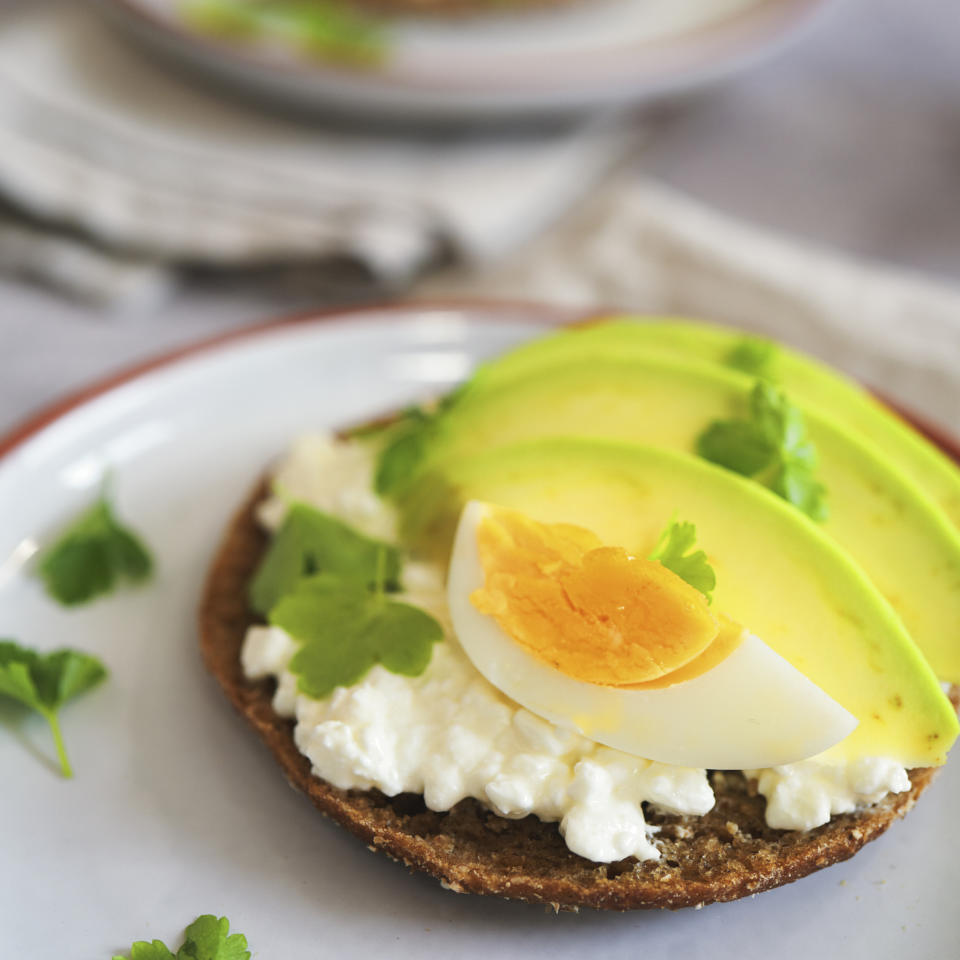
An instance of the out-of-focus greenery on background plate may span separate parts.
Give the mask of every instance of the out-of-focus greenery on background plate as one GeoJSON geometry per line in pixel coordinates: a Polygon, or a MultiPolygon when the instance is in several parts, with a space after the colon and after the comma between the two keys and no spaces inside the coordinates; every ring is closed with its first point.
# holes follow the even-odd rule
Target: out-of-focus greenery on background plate
{"type": "Polygon", "coordinates": [[[203,33],[247,42],[276,41],[287,44],[310,56],[357,65],[376,65],[386,58],[388,47],[385,26],[381,21],[336,0],[182,0],[178,7],[184,20],[193,28],[203,33]]]}

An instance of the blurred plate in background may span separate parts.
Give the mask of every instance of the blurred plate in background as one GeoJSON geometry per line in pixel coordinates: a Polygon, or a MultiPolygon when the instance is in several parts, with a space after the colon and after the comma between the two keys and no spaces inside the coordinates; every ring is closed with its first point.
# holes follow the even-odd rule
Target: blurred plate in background
{"type": "Polygon", "coordinates": [[[595,108],[640,102],[713,82],[775,50],[827,0],[574,0],[536,11],[429,17],[386,17],[382,25],[383,58],[367,63],[329,62],[283,44],[249,41],[197,30],[178,0],[103,0],[121,22],[160,51],[244,91],[302,107],[418,121],[498,120],[571,114],[595,108]]]}

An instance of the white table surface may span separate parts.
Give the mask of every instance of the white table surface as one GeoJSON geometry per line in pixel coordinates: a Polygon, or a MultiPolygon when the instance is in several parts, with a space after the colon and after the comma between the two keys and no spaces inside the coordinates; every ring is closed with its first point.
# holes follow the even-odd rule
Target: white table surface
{"type": "MultiPolygon", "coordinates": [[[[839,0],[810,32],[783,55],[696,99],[671,107],[637,159],[637,169],[656,176],[725,211],[841,250],[960,280],[960,166],[957,162],[960,90],[960,5],[944,0],[839,0]]],[[[191,285],[159,307],[104,314],[10,280],[0,279],[0,431],[10,427],[32,410],[106,372],[175,345],[284,312],[319,305],[315,294],[256,289],[256,285],[210,281],[191,285]]]]}

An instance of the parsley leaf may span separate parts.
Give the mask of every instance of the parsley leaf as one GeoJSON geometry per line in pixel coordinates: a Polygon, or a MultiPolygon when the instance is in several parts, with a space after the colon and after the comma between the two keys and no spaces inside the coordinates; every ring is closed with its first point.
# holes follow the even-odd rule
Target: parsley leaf
{"type": "Polygon", "coordinates": [[[438,401],[434,408],[411,407],[404,411],[395,424],[388,428],[387,441],[378,454],[374,476],[374,490],[379,496],[397,498],[425,463],[431,448],[439,433],[445,416],[469,390],[471,382],[467,380],[438,401]]]}
{"type": "Polygon", "coordinates": [[[727,365],[756,377],[770,380],[775,379],[773,368],[778,354],[778,346],[775,342],[757,337],[747,336],[738,341],[731,349],[724,360],[727,365]]]}
{"type": "Polygon", "coordinates": [[[388,589],[396,589],[399,583],[400,557],[396,547],[365,536],[335,517],[302,503],[293,503],[281,527],[275,536],[250,585],[250,599],[253,609],[264,615],[271,611],[280,599],[290,592],[301,578],[317,573],[332,574],[344,581],[356,583],[365,589],[382,579],[388,589]]]}
{"type": "MultiPolygon", "coordinates": [[[[244,935],[237,933],[229,934],[229,921],[224,917],[218,918],[212,915],[202,915],[187,927],[183,944],[175,955],[159,940],[134,942],[130,951],[130,960],[250,960],[251,955],[244,935]]],[[[126,960],[123,956],[115,955],[112,960],[126,960]]]]}
{"type": "Polygon", "coordinates": [[[10,640],[0,640],[0,694],[9,697],[42,714],[50,725],[63,775],[69,778],[73,775],[66,752],[59,724],[58,710],[69,700],[85,692],[103,680],[107,675],[106,669],[96,657],[76,650],[61,649],[45,655],[21,646],[10,640]]]}
{"type": "Polygon", "coordinates": [[[708,601],[712,600],[711,595],[716,585],[716,577],[705,552],[701,550],[692,551],[696,541],[696,527],[693,523],[672,520],[663,531],[654,549],[647,559],[658,561],[690,585],[705,595],[708,601]]]}
{"type": "Polygon", "coordinates": [[[700,456],[745,476],[753,476],[767,467],[776,454],[776,447],[764,433],[752,422],[744,420],[714,421],[697,439],[697,451],[700,456]]]}
{"type": "Polygon", "coordinates": [[[61,604],[69,606],[85,603],[112,590],[120,576],[137,583],[143,581],[152,573],[153,562],[149,552],[137,535],[118,522],[106,498],[102,497],[80,515],[39,558],[38,571],[48,593],[61,604]]]}
{"type": "Polygon", "coordinates": [[[443,632],[438,622],[422,609],[388,599],[380,592],[372,592],[359,583],[345,581],[325,573],[302,580],[275,605],[269,616],[270,623],[283,629],[303,644],[290,662],[289,670],[299,676],[298,687],[304,694],[319,699],[326,697],[338,686],[347,686],[357,682],[378,662],[393,673],[409,676],[420,676],[430,662],[433,644],[442,640],[443,632]]]}
{"type": "Polygon", "coordinates": [[[419,408],[411,408],[391,430],[387,442],[378,455],[374,476],[374,491],[383,497],[396,495],[425,460],[433,432],[434,416],[419,408]]]}
{"type": "Polygon", "coordinates": [[[764,380],[758,380],[751,393],[749,413],[747,419],[717,420],[710,424],[697,440],[697,452],[703,458],[758,481],[817,521],[823,522],[828,516],[825,487],[815,479],[817,458],[814,446],[806,437],[806,428],[801,410],[790,402],[784,393],[764,380]]]}
{"type": "Polygon", "coordinates": [[[249,960],[251,955],[247,948],[246,937],[239,933],[229,934],[229,921],[224,917],[218,918],[211,915],[204,915],[197,918],[185,931],[185,941],[177,954],[177,960],[249,960]]]}
{"type": "MultiPolygon", "coordinates": [[[[170,951],[163,942],[155,939],[151,942],[142,941],[138,941],[133,944],[130,951],[130,960],[176,960],[176,957],[170,951]]],[[[113,960],[125,960],[125,958],[116,955],[113,960]]]]}

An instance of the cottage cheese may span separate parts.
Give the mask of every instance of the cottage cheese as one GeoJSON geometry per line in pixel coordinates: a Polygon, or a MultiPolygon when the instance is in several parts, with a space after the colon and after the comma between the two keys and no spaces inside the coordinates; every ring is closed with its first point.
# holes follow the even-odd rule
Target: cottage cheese
{"type": "Polygon", "coordinates": [[[757,778],[759,792],[767,799],[765,818],[768,825],[774,828],[792,830],[808,830],[826,823],[834,815],[851,812],[860,807],[877,803],[888,794],[910,790],[911,783],[904,767],[889,758],[865,757],[843,763],[827,763],[811,759],[769,769],[745,771],[748,776],[757,778]]]}
{"type": "MultiPolygon", "coordinates": [[[[504,818],[532,816],[558,823],[568,848],[587,859],[605,863],[632,856],[641,860],[658,859],[655,831],[644,819],[642,804],[647,803],[672,814],[703,815],[715,802],[705,771],[656,763],[596,744],[570,729],[554,726],[507,699],[481,676],[460,648],[449,626],[441,570],[412,562],[404,568],[405,601],[426,608],[443,624],[448,639],[435,647],[431,663],[421,677],[407,679],[375,666],[361,682],[319,701],[302,694],[287,667],[298,646],[278,627],[251,627],[242,652],[242,666],[248,678],[274,677],[278,683],[273,705],[279,714],[296,719],[294,735],[299,750],[310,759],[315,774],[340,788],[379,789],[386,794],[421,793],[430,810],[448,810],[465,797],[475,797],[504,818]]],[[[313,436],[300,441],[275,473],[275,494],[261,506],[260,518],[269,529],[279,526],[289,499],[301,500],[332,513],[374,536],[393,537],[396,521],[389,507],[370,493],[371,457],[363,445],[313,436]]],[[[905,768],[886,758],[864,758],[841,764],[812,759],[771,769],[748,771],[767,801],[766,819],[773,828],[807,830],[827,822],[832,815],[850,811],[911,787],[905,768]]]]}
{"type": "Polygon", "coordinates": [[[379,789],[390,796],[405,792],[421,793],[429,809],[445,812],[467,796],[479,799],[502,817],[519,818],[533,814],[546,821],[557,821],[571,851],[602,863],[632,856],[645,860],[659,857],[640,804],[649,801],[670,812],[702,815],[713,806],[714,798],[704,770],[691,770],[654,763],[594,744],[572,730],[556,727],[507,700],[477,672],[452,637],[435,647],[429,668],[417,679],[398,676],[377,665],[354,687],[340,688],[322,702],[297,693],[295,676],[285,669],[298,645],[278,628],[254,627],[249,631],[243,650],[243,668],[250,679],[273,675],[279,681],[273,705],[279,714],[296,718],[294,737],[299,750],[311,760],[314,773],[340,788],[379,789]]]}

